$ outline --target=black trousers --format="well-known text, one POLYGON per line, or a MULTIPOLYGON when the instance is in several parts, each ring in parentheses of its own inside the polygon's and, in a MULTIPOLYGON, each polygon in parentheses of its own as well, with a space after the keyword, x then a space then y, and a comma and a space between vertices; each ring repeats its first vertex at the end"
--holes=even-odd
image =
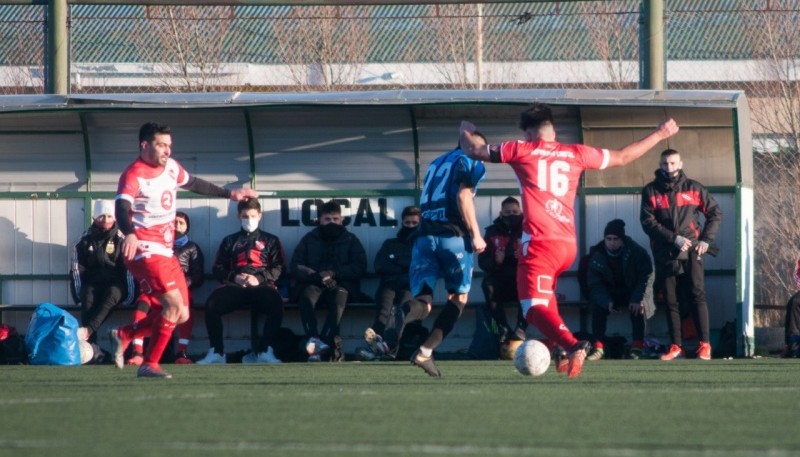
MULTIPOLYGON (((632 341, 643 341, 646 329, 646 319, 644 313, 637 314, 630 312, 629 303, 630 305, 629 294, 624 294, 624 297, 619 297, 614 300, 614 308, 623 312, 627 312, 630 318, 632 329, 632 341)), ((594 340, 605 342, 607 326, 607 317, 611 314, 608 309, 608 304, 592 303, 592 331, 594 340)))
POLYGON ((709 342, 709 316, 704 283, 704 263, 698 257, 694 249, 690 249, 688 260, 679 260, 682 272, 676 275, 657 275, 655 282, 655 297, 662 297, 667 306, 667 322, 673 345, 682 345, 681 327, 682 317, 680 302, 684 301, 694 321, 701 342, 709 342))
POLYGON ((375 298, 377 309, 377 315, 372 327, 374 331, 384 337, 384 332, 392 317, 392 307, 400 305, 414 298, 410 290, 406 285, 393 281, 387 281, 381 283, 376 292, 375 298))
POLYGON ((483 279, 481 287, 485 298, 485 303, 493 319, 500 325, 512 331, 503 304, 510 302, 517 303, 517 319, 516 328, 526 329, 528 325, 522 313, 522 308, 519 302, 516 282, 515 278, 506 279, 493 276, 487 276, 483 279))
POLYGON ((298 300, 301 316, 301 321, 306 337, 317 337, 332 346, 334 337, 339 335, 339 327, 348 299, 348 290, 342 287, 324 288, 309 284, 302 289, 298 300), (319 333, 315 311, 319 307, 323 307, 328 310, 327 316, 321 333, 319 333))
POLYGON ((255 349, 258 352, 264 352, 268 347, 273 345, 282 323, 283 313, 283 301, 278 291, 270 287, 240 287, 232 285, 225 285, 212 292, 206 303, 205 322, 211 347, 218 353, 224 353, 222 316, 241 309, 247 309, 254 310, 266 316, 262 334, 255 349))
POLYGON ((110 315, 113 309, 122 299, 124 294, 122 285, 111 283, 109 284, 84 284, 81 290, 81 325, 89 329, 90 333, 89 341, 93 343, 96 342, 96 332, 110 315))
POLYGON ((800 335, 800 292, 796 292, 789 300, 786 305, 785 326, 785 344, 791 344, 791 336, 800 335))

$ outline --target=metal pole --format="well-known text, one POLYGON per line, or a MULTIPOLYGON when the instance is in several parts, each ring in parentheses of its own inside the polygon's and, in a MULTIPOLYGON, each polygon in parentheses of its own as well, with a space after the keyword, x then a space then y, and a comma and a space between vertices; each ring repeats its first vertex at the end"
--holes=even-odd
POLYGON ((482 75, 483 51, 483 4, 477 4, 477 21, 476 57, 475 56, 476 64, 475 68, 477 88, 479 90, 483 90, 482 75))
POLYGON ((68 51, 69 41, 67 29, 67 0, 48 0, 47 15, 47 53, 45 65, 46 69, 46 83, 45 92, 52 94, 68 95, 69 91, 69 72, 68 51))
POLYGON ((665 81, 666 77, 664 55, 664 9, 663 0, 645 0, 647 4, 646 10, 647 14, 648 31, 647 40, 648 55, 647 64, 649 68, 647 72, 648 78, 646 82, 647 89, 658 90, 663 90, 665 87, 665 81))

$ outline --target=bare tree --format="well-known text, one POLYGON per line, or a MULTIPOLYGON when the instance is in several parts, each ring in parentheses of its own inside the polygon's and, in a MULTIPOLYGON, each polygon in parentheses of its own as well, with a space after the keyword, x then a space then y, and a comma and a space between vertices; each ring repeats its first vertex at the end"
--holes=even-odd
MULTIPOLYGON (((630 54, 632 49, 637 50, 637 29, 635 20, 631 25, 631 18, 637 18, 637 15, 625 10, 626 2, 612 1, 604 2, 585 2, 580 5, 581 14, 580 19, 594 52, 604 68, 604 75, 608 82, 602 83, 586 84, 587 87, 600 85, 605 88, 618 89, 628 89, 637 84, 638 78, 638 56, 630 54)), ((598 81, 601 75, 583 75, 585 80, 598 81)))
POLYGON ((363 65, 367 58, 371 43, 370 37, 371 21, 367 7, 359 6, 320 6, 316 7, 293 7, 287 17, 274 18, 273 35, 276 41, 276 50, 282 62, 287 65, 288 75, 298 90, 317 90, 330 91, 349 87, 357 83, 363 65))
POLYGON ((137 45, 142 55, 141 60, 153 62, 155 77, 163 87, 175 92, 204 92, 214 90, 222 86, 237 85, 229 77, 223 74, 223 68, 226 61, 226 39, 234 19, 234 10, 232 6, 148 6, 148 28, 145 33, 139 34, 137 45))
POLYGON ((798 152, 798 140, 800 136, 800 88, 798 84, 800 57, 800 34, 796 26, 798 18, 796 12, 760 10, 743 16, 746 21, 744 28, 750 39, 760 81, 749 85, 748 89, 754 130, 759 147, 755 150, 756 266, 756 302, 775 305, 783 304, 791 292, 796 289, 791 278, 795 262, 799 255, 800 227, 800 196, 796 190, 800 179, 800 164, 798 152))

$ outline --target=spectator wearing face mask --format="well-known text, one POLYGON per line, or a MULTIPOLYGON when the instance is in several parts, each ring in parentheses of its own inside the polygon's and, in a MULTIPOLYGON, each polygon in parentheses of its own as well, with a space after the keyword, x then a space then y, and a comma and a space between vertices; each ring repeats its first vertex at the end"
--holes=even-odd
POLYGON ((586 286, 592 312, 593 347, 587 360, 600 360, 605 356, 604 344, 608 315, 616 313, 625 313, 629 315, 632 327, 632 343, 628 358, 639 359, 643 354, 646 321, 656 312, 652 295, 653 273, 652 261, 648 252, 625 233, 625 222, 620 219, 614 219, 607 224, 604 231, 604 239, 590 249, 588 262, 586 264, 586 286))
POLYGON ((307 339, 306 350, 310 361, 320 361, 324 357, 339 361, 344 359, 340 348, 339 327, 347 302, 359 299, 361 295, 360 280, 365 274, 367 269, 366 252, 360 240, 344 226, 340 205, 332 200, 321 205, 319 212, 319 225, 303 236, 294 250, 291 269, 295 283, 294 288, 301 313, 301 322, 307 339), (320 306, 327 310, 327 316, 323 328, 319 331, 315 313, 315 309, 320 306), (329 353, 331 346, 334 346, 333 355, 329 353))
POLYGON ((485 274, 482 284, 482 288, 485 298, 485 304, 490 314, 499 327, 498 337, 500 345, 509 338, 525 339, 525 331, 527 323, 522 315, 517 292, 517 282, 516 278, 520 238, 522 233, 522 223, 523 215, 519 201, 513 197, 507 197, 501 204, 499 215, 485 231, 486 249, 478 255, 478 264, 485 274), (508 303, 514 303, 518 311, 515 326, 513 330, 507 318, 504 305, 508 303))
POLYGON ((277 237, 259 228, 262 216, 261 207, 257 199, 248 199, 238 203, 238 215, 242 228, 222 240, 212 267, 213 276, 221 282, 221 286, 211 293, 206 303, 205 321, 211 347, 205 357, 196 363, 201 365, 226 363, 227 359, 223 345, 223 329, 222 316, 239 309, 249 309, 258 311, 266 316, 262 334, 253 354, 244 357, 242 363, 278 364, 282 362, 275 356, 274 345, 283 319, 283 301, 276 284, 285 268, 285 257, 283 247, 277 237))
POLYGON ((385 340, 385 333, 393 315, 392 309, 413 298, 410 288, 409 271, 415 238, 414 234, 420 222, 421 212, 419 208, 412 206, 407 206, 401 213, 401 226, 396 236, 385 240, 375 257, 374 264, 375 271, 380 277, 380 283, 376 292, 375 299, 377 307, 377 314, 372 326, 365 331, 365 339, 370 348, 364 359, 389 357, 389 348, 385 340))
POLYGON ((99 200, 94 203, 92 216, 94 221, 74 247, 70 275, 70 287, 74 302, 81 306, 81 327, 79 331, 79 337, 94 343, 96 339, 96 332, 118 304, 131 304, 135 294, 133 277, 124 265, 121 248, 123 237, 116 223, 114 205, 113 201, 99 200))

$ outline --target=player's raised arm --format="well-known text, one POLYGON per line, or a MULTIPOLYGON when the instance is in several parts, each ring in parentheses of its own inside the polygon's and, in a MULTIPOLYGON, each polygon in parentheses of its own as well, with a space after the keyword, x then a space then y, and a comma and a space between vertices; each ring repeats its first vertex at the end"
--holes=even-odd
POLYGON ((192 176, 186 184, 182 188, 202 195, 215 196, 217 197, 228 198, 234 201, 239 201, 250 198, 258 198, 258 193, 252 189, 242 188, 231 190, 220 187, 203 179, 192 176))
POLYGON ((466 155, 475 160, 488 161, 489 157, 488 148, 483 140, 475 135, 476 129, 475 125, 468 121, 461 121, 460 130, 460 139, 459 143, 462 150, 466 155))
POLYGON ((610 155, 607 167, 615 167, 625 165, 637 159, 654 147, 660 142, 669 138, 674 135, 679 131, 679 125, 672 119, 663 122, 651 133, 642 139, 626 146, 619 150, 613 150, 609 151, 610 155))

